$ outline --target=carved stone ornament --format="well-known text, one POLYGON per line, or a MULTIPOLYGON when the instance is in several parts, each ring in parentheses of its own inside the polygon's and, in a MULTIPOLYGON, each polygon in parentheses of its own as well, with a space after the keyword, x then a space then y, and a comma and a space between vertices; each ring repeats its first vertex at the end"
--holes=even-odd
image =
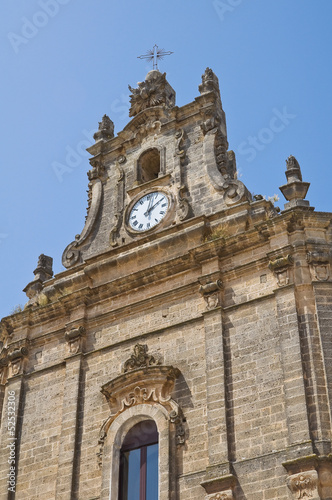
POLYGON ((98 130, 93 136, 96 142, 100 140, 106 141, 113 138, 114 136, 114 124, 110 118, 105 114, 102 119, 102 120, 99 124, 98 130))
POLYGON ((76 354, 82 350, 83 338, 85 336, 86 332, 84 327, 82 326, 78 326, 80 327, 73 327, 66 331, 65 335, 65 339, 68 345, 68 349, 70 354, 76 354))
POLYGON ((131 108, 130 106, 129 116, 131 117, 148 108, 156 106, 161 106, 170 108, 175 105, 175 92, 166 80, 166 73, 162 74, 157 70, 153 70, 148 73, 144 82, 138 82, 138 88, 133 88, 129 85, 128 87, 131 93, 130 98, 131 108))
POLYGON ((216 111, 212 108, 205 111, 204 114, 203 120, 201 124, 201 128, 204 135, 208 133, 209 131, 214 130, 219 126, 221 121, 219 116, 214 112, 216 111))
POLYGON ((229 206, 237 204, 247 200, 251 200, 251 196, 243 183, 235 178, 236 174, 235 157, 234 153, 227 152, 227 161, 226 158, 225 146, 227 139, 221 132, 218 128, 214 128, 205 134, 203 146, 203 155, 206 160, 206 168, 209 179, 214 189, 222 194, 225 205, 229 206))
POLYGON ((274 273, 277 279, 277 283, 279 287, 285 286, 285 285, 289 284, 290 279, 289 278, 289 267, 293 265, 293 259, 291 255, 286 255, 288 256, 278 258, 270 261, 268 266, 270 270, 274 273))
POLYGON ((170 423, 176 426, 176 433, 177 444, 183 444, 185 436, 184 430, 182 424, 183 421, 182 412, 178 405, 171 397, 172 392, 176 381, 180 374, 179 370, 170 366, 155 366, 153 360, 155 358, 147 356, 146 351, 136 353, 133 359, 135 365, 145 366, 142 368, 132 368, 121 375, 102 386, 101 391, 107 400, 110 407, 111 412, 110 416, 106 419, 101 428, 98 442, 99 446, 99 452, 97 453, 99 464, 101 464, 102 458, 103 448, 109 427, 118 416, 129 408, 140 404, 161 405, 166 409, 169 415, 170 423))
POLYGON ((212 494, 205 497, 205 500, 234 500, 233 491, 231 490, 227 490, 222 492, 212 494))
POLYGON ((122 215, 124 204, 124 178, 125 174, 122 165, 126 161, 126 157, 124 155, 120 155, 115 163, 117 173, 116 186, 116 195, 114 205, 114 213, 112 223, 112 227, 110 233, 110 243, 112 247, 118 246, 118 238, 119 232, 122 222, 122 215))
POLYGON ((26 346, 21 346, 23 347, 16 348, 8 353, 8 358, 10 362, 11 372, 12 377, 21 373, 23 369, 23 363, 24 359, 28 354, 28 350, 26 346))
POLYGON ((307 253, 307 260, 313 272, 315 279, 322 281, 328 281, 330 274, 330 266, 331 256, 329 252, 323 251, 311 251, 307 253))
POLYGON ((184 131, 182 128, 175 133, 176 145, 176 156, 183 160, 186 156, 186 152, 184 148, 183 149, 184 139, 184 131))
POLYGON ((52 264, 53 266, 53 260, 51 257, 41 254, 38 259, 37 268, 33 272, 35 276, 34 280, 29 283, 23 290, 29 298, 28 304, 27 302, 26 307, 29 307, 33 305, 38 305, 38 296, 42 290, 44 281, 51 279, 53 275, 52 264))
POLYGON ((206 303, 206 310, 210 310, 214 309, 220 305, 219 291, 222 289, 222 284, 221 280, 218 279, 218 280, 206 283, 206 284, 200 286, 198 291, 200 292, 204 299, 206 303))
POLYGON ((89 188, 91 192, 88 210, 88 214, 86 220, 85 225, 81 234, 75 236, 75 241, 71 242, 65 249, 62 256, 62 263, 64 267, 69 268, 81 261, 81 253, 79 246, 88 238, 97 219, 101 203, 103 191, 102 181, 98 178, 94 178, 89 188))
POLYGON ((212 69, 207 67, 203 75, 202 76, 202 83, 198 86, 200 94, 204 94, 213 91, 218 93, 219 95, 219 82, 217 77, 215 74, 212 70, 212 69))
POLYGON ((8 357, 8 349, 4 347, 3 346, 0 352, 0 385, 5 384, 7 379, 8 371, 9 358, 8 357))
POLYGON ((297 206, 308 207, 310 205, 309 201, 304 200, 310 185, 310 183, 302 181, 302 176, 300 166, 298 162, 294 156, 290 155, 286 161, 287 169, 285 173, 287 179, 287 183, 279 188, 286 199, 289 202, 285 204, 285 209, 297 206))
POLYGON ((178 200, 177 211, 177 215, 180 221, 182 221, 186 219, 189 213, 190 207, 188 200, 184 194, 187 190, 186 186, 180 186, 178 190, 178 200))
POLYGON ((293 494, 295 499, 315 498, 319 498, 317 491, 318 477, 317 471, 313 470, 311 471, 307 471, 292 475, 288 477, 288 486, 293 494))
POLYGON ((136 344, 134 348, 134 353, 130 357, 124 364, 123 371, 125 373, 129 371, 144 367, 153 366, 160 364, 160 361, 155 359, 152 355, 147 354, 148 349, 147 345, 136 344))

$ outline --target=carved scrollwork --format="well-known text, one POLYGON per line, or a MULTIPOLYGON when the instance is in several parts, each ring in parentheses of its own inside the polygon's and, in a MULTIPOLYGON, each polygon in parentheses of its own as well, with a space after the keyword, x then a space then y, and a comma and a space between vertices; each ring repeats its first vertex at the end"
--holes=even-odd
POLYGON ((216 128, 208 131, 205 135, 203 149, 204 156, 206 163, 207 174, 214 189, 222 193, 224 202, 228 207, 251 199, 250 195, 242 182, 236 179, 235 171, 236 171, 234 152, 226 152, 227 145, 227 141, 226 137, 222 135, 221 131, 216 128))
POLYGON ((155 359, 154 356, 147 354, 148 346, 140 344, 136 344, 134 348, 134 353, 130 357, 124 364, 123 371, 124 373, 128 371, 143 367, 152 366, 160 364, 160 361, 155 359))
POLYGON ((101 180, 97 178, 92 182, 91 189, 91 201, 90 206, 84 228, 81 234, 75 236, 75 241, 69 244, 64 251, 62 257, 62 263, 64 267, 69 268, 78 263, 81 259, 81 253, 78 247, 85 241, 91 232, 92 229, 97 218, 101 203, 103 189, 101 180))
POLYGON ((182 159, 184 159, 186 155, 186 152, 184 148, 183 150, 184 136, 184 131, 185 130, 181 129, 177 131, 175 135, 176 143, 176 155, 182 159))
POLYGON ((234 500, 233 491, 231 490, 226 490, 226 491, 215 493, 211 495, 205 496, 206 500, 234 500))
MULTIPOLYGON (((288 486, 291 491, 296 499, 309 498, 313 498, 318 482, 318 476, 317 472, 313 470, 314 471, 309 471, 303 472, 289 476, 288 481, 288 486)), ((317 496, 318 499, 318 495, 316 491, 317 496)))
POLYGON ((110 407, 111 412, 110 416, 106 419, 101 428, 98 441, 99 449, 97 454, 99 463, 101 465, 103 449, 107 433, 110 426, 115 419, 129 408, 140 404, 159 405, 163 406, 166 410, 169 416, 170 423, 175 426, 177 444, 183 444, 185 437, 185 431, 183 427, 184 420, 181 409, 171 396, 176 380, 180 374, 179 370, 171 366, 158 365, 155 357, 148 355, 146 346, 137 344, 133 355, 124 365, 124 373, 118 377, 103 385, 101 391, 105 397, 110 407))

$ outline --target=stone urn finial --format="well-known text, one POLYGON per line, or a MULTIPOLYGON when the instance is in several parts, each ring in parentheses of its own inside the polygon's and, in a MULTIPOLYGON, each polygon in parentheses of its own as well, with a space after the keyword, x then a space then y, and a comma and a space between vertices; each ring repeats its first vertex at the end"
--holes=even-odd
POLYGON ((302 175, 299 163, 293 155, 290 155, 286 161, 287 168, 285 174, 287 179, 287 183, 279 188, 286 199, 289 202, 285 204, 285 209, 292 208, 296 206, 309 207, 310 205, 309 201, 304 200, 310 185, 310 183, 302 181, 302 175))

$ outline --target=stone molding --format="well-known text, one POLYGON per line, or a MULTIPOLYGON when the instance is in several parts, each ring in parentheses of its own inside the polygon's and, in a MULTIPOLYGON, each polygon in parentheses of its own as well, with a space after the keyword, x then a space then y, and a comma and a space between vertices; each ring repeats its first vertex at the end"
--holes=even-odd
POLYGON ((206 490, 207 495, 204 500, 233 500, 234 498, 233 490, 237 483, 236 477, 233 474, 227 473, 224 475, 220 476, 205 480, 206 481, 201 482, 201 486, 206 490))
POLYGON ((102 463, 103 449, 108 430, 114 420, 125 411, 140 404, 162 406, 167 413, 170 423, 175 425, 176 444, 183 445, 185 441, 185 432, 182 424, 184 421, 181 408, 171 397, 176 380, 180 375, 180 371, 172 366, 156 365, 155 357, 147 355, 147 349, 142 350, 140 345, 140 352, 136 352, 124 365, 123 374, 107 383, 102 386, 101 391, 105 397, 110 407, 111 412, 109 417, 104 422, 100 430, 98 443, 99 447, 99 452, 97 453, 99 465, 102 463))

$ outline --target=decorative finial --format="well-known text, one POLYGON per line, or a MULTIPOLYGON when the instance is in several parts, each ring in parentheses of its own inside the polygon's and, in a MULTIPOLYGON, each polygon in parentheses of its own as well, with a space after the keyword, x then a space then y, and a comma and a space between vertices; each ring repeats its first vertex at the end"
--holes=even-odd
POLYGON ((93 136, 96 142, 100 140, 104 140, 105 141, 113 138, 114 136, 114 124, 110 118, 105 114, 102 119, 102 120, 99 124, 98 130, 93 136))
POLYGON ((34 271, 35 279, 27 285, 23 290, 30 299, 34 297, 42 290, 43 286, 43 282, 47 280, 52 278, 53 274, 52 266, 53 264, 53 260, 51 257, 41 254, 38 260, 37 267, 34 271))
POLYGON ((161 73, 157 70, 151 70, 147 75, 145 81, 141 82, 138 82, 138 88, 134 88, 129 85, 128 87, 131 93, 130 98, 131 106, 129 112, 130 117, 134 116, 145 109, 157 106, 161 106, 165 108, 172 108, 175 104, 175 92, 166 79, 166 73, 161 73))
POLYGON ((203 75, 202 76, 202 82, 199 86, 199 90, 200 94, 204 94, 213 91, 217 92, 218 94, 220 93, 219 88, 219 82, 218 78, 212 70, 212 69, 207 67, 203 75))
POLYGON ((279 188, 284 196, 288 202, 285 205, 285 210, 296 206, 309 207, 310 205, 309 201, 304 200, 310 185, 310 183, 302 181, 302 175, 300 166, 298 162, 294 156, 290 155, 286 160, 287 169, 285 173, 287 179, 287 183, 279 188))
POLYGON ((158 70, 158 59, 162 59, 165 57, 164 56, 173 54, 173 52, 171 51, 166 51, 163 49, 159 49, 159 47, 155 44, 152 49, 148 50, 146 54, 144 55, 138 56, 137 58, 143 59, 147 59, 149 63, 150 62, 153 62, 153 70, 158 70))

